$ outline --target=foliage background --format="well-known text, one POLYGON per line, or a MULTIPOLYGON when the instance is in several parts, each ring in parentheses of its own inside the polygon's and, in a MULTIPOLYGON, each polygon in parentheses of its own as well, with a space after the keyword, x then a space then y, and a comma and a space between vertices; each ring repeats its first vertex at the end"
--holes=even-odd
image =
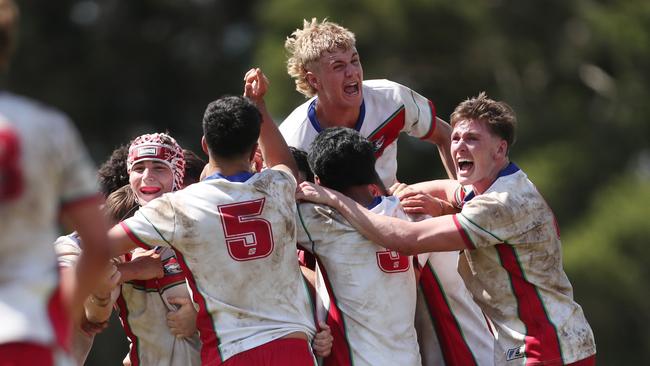
MULTIPOLYGON (((217 0, 117 0, 18 1, 22 12, 20 42, 9 74, 2 77, 2 87, 42 100, 68 113, 76 122, 98 165, 115 147, 144 132, 169 130, 183 146, 200 152, 200 121, 206 104, 220 95, 241 93, 243 73, 252 66, 262 67, 272 82, 267 104, 278 123, 303 100, 286 73, 284 39, 306 19, 326 17, 355 31, 366 79, 388 78, 409 86, 434 101, 439 115, 447 120, 456 103, 481 91, 512 104, 521 122, 512 156, 539 187, 555 211, 563 231, 564 265, 574 286, 576 300, 582 304, 596 335, 599 365, 650 364, 650 330, 650 294, 645 279, 650 278, 648 262, 650 251, 650 160, 648 115, 650 111, 650 2, 643 0, 558 0, 536 1, 496 0, 320 0, 235 1, 217 0)), ((443 172, 434 147, 404 137, 400 141, 399 179, 409 183, 443 176, 443 172)), ((99 336, 87 365, 118 365, 126 352, 123 333, 118 324, 99 336)))

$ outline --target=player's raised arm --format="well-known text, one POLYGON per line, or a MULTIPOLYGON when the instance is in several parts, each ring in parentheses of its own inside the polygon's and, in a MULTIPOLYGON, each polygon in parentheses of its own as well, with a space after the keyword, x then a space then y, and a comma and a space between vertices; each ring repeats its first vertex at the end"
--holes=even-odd
POLYGON ((450 151, 451 138, 450 140, 452 128, 447 122, 437 117, 435 119, 435 128, 432 134, 426 141, 430 142, 436 145, 439 155, 448 177, 455 180, 456 176, 453 161, 450 151))
POLYGON ((271 168, 284 170, 291 174, 299 181, 299 176, 296 164, 286 142, 280 133, 275 123, 271 117, 266 107, 264 100, 264 96, 268 89, 269 81, 260 68, 253 68, 246 73, 245 80, 244 95, 253 101, 262 115, 263 122, 261 125, 260 135, 258 140, 262 155, 267 167, 271 168))
POLYGON ((374 214, 359 204, 339 192, 309 183, 302 182, 298 190, 296 198, 324 204, 334 207, 363 235, 370 240, 386 248, 398 251, 408 255, 434 251, 446 251, 463 249, 467 247, 454 223, 452 215, 447 215, 418 222, 410 222, 390 217, 374 214))

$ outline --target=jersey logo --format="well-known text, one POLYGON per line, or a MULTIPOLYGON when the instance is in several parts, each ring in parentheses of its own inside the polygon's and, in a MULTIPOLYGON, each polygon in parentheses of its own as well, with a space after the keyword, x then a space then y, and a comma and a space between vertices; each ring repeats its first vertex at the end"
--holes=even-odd
POLYGON ((367 137, 373 143, 375 150, 375 157, 378 158, 382 155, 385 149, 393 143, 397 139, 405 124, 405 110, 403 105, 380 126, 367 137))
POLYGON ((229 253, 232 258, 237 261, 245 261, 263 258, 269 256, 274 248, 274 244, 271 224, 266 220, 260 217, 265 203, 265 198, 260 199, 217 206, 219 211, 226 241, 226 245, 229 253))
POLYGON ((408 256, 402 255, 395 251, 391 250, 385 250, 376 252, 377 262, 380 269, 384 272, 388 273, 403 272, 408 270, 410 265, 408 256))
POLYGON ((523 358, 525 355, 525 345, 516 348, 508 349, 506 352, 506 361, 511 361, 516 359, 523 358))
POLYGON ((385 140, 385 136, 381 136, 378 140, 372 141, 373 145, 373 148, 375 153, 379 152, 382 148, 384 144, 385 140))

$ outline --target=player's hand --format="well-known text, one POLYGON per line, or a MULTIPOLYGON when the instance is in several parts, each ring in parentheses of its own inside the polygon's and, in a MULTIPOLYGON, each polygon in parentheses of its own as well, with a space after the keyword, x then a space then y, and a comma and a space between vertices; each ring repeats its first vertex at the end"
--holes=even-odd
POLYGON ((162 278, 164 274, 162 263, 160 259, 160 254, 155 251, 155 249, 140 252, 139 251, 133 252, 132 260, 127 264, 131 266, 137 266, 137 279, 144 280, 162 278))
POLYGON ((167 313, 167 324, 171 333, 177 337, 190 337, 197 331, 196 324, 197 313, 191 300, 189 297, 173 297, 168 300, 171 304, 179 305, 179 309, 175 311, 171 311, 167 313))
POLYGON ((408 188, 410 186, 404 183, 396 182, 390 188, 389 186, 388 193, 389 195, 393 195, 398 196, 399 193, 408 188))
POLYGON ((312 345, 315 355, 321 357, 326 357, 330 355, 333 342, 333 337, 330 328, 327 324, 320 322, 319 325, 320 331, 317 332, 312 342, 312 345))
POLYGON ((112 262, 106 269, 101 281, 97 285, 91 295, 98 299, 109 299, 114 288, 115 288, 120 284, 121 274, 112 262))
POLYGON ((264 162, 263 157, 261 150, 258 145, 258 148, 257 148, 251 164, 252 165, 252 169, 256 172, 261 172, 264 166, 264 162))
POLYGON ((324 204, 330 206, 334 206, 336 201, 336 195, 330 190, 324 187, 308 182, 303 182, 297 187, 296 198, 297 200, 301 200, 324 204))
POLYGON ((423 214, 433 216, 433 217, 442 215, 453 212, 453 206, 443 200, 439 199, 421 191, 413 189, 411 186, 403 183, 397 183, 389 188, 389 193, 395 196, 399 199, 402 206, 405 212, 412 215, 417 214, 423 214))
POLYGON ((268 89, 270 83, 268 79, 265 75, 260 68, 252 68, 245 74, 244 81, 244 96, 252 100, 259 108, 264 102, 264 97, 268 89))
POLYGON ((91 337, 103 331, 108 325, 108 321, 100 322, 98 323, 90 322, 85 315, 85 313, 82 314, 80 325, 80 329, 86 336, 91 337))

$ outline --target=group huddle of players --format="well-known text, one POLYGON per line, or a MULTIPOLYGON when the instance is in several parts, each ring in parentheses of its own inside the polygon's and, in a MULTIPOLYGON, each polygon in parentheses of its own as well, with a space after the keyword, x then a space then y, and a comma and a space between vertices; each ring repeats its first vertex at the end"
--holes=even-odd
MULTIPOLYGON (((95 334, 105 327, 112 310, 116 308, 131 346, 123 364, 129 365, 595 365, 595 339, 562 268, 559 234, 551 210, 522 171, 507 156, 515 137, 515 115, 506 103, 493 101, 483 94, 458 104, 449 124, 436 116, 434 104, 409 88, 388 80, 365 80, 353 33, 334 22, 311 20, 287 38, 288 70, 299 91, 309 98, 276 127, 263 102, 270 84, 260 69, 251 69, 244 77, 244 95, 221 97, 208 105, 203 118, 202 147, 208 158, 207 165, 165 133, 143 134, 115 152, 98 172, 105 200, 98 199, 96 173, 79 138, 64 115, 28 99, 5 92, 0 93, 0 226, 3 232, 0 273, 0 356, 9 365, 84 364, 95 334), (402 132, 435 144, 450 179, 408 185, 397 183, 397 137, 402 132), (77 231, 54 241, 58 212, 77 231)), ((11 1, 0 0, 0 11, 15 9, 11 1)), ((0 16, 0 31, 14 28, 0 16)))

